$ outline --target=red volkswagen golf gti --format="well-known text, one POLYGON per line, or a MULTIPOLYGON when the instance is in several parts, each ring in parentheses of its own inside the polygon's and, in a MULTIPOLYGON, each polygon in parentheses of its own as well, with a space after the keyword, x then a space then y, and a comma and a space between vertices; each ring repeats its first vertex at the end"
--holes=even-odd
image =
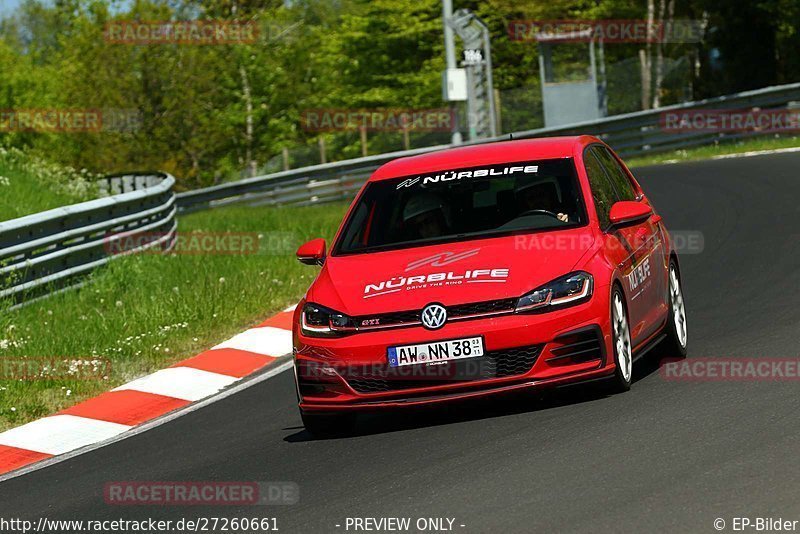
POLYGON ((503 142, 454 149, 394 160, 376 170, 355 198, 328 252, 322 238, 301 246, 297 253, 301 262, 323 267, 295 312, 293 334, 298 404, 306 427, 312 434, 329 432, 350 425, 355 411, 445 402, 517 390, 604 378, 614 390, 624 391, 630 388, 633 361, 660 342, 677 358, 686 354, 687 330, 678 259, 663 222, 624 163, 598 138, 584 136, 503 142))

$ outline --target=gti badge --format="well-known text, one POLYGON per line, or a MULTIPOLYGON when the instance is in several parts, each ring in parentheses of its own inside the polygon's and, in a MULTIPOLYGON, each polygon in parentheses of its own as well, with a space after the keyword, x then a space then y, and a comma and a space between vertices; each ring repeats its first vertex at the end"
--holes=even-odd
POLYGON ((425 328, 433 330, 441 328, 445 323, 447 319, 447 311, 442 305, 436 304, 429 304, 422 310, 421 317, 422 324, 425 328))

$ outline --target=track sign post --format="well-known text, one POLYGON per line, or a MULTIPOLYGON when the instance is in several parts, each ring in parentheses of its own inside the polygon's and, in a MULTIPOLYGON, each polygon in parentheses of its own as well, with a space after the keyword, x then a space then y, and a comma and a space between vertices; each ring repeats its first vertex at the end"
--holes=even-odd
POLYGON ((467 77, 465 68, 446 69, 443 73, 443 100, 449 102, 466 101, 468 97, 467 88, 467 77))

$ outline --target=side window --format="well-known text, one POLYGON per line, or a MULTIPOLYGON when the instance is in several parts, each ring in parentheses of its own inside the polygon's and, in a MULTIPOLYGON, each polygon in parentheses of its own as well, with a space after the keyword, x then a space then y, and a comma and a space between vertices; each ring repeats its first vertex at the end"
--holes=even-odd
POLYGON ((629 201, 634 201, 636 198, 636 193, 632 184, 627 174, 616 159, 605 147, 595 146, 590 150, 596 155, 612 182, 620 200, 629 201))
POLYGON ((588 150, 584 152, 584 161, 591 188, 594 201, 601 229, 607 228, 610 224, 609 216, 612 204, 618 200, 614 189, 598 159, 594 155, 592 150, 588 150))

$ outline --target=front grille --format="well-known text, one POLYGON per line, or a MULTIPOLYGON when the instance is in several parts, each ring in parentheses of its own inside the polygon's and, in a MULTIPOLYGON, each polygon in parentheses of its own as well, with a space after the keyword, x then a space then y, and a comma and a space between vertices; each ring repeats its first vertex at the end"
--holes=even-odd
POLYGON ((502 299, 498 300, 480 302, 453 306, 447 308, 449 318, 455 318, 472 315, 494 313, 513 310, 517 299, 502 299))
MULTIPOLYGON (((446 306, 449 321, 476 315, 483 315, 513 312, 517 299, 509 298, 450 306, 446 306)), ((355 323, 359 329, 377 329, 419 324, 422 309, 354 317, 355 323)))
POLYGON ((551 364, 564 365, 575 363, 582 363, 603 358, 603 348, 599 330, 595 328, 567 334, 556 339, 555 343, 561 343, 561 345, 551 350, 552 357, 548 358, 547 362, 551 364))
POLYGON ((441 365, 415 365, 396 368, 383 365, 366 369, 355 367, 348 368, 345 374, 345 379, 354 390, 360 393, 373 393, 394 391, 462 383, 469 383, 482 380, 518 376, 527 373, 533 366, 541 351, 542 345, 527 346, 488 352, 483 357, 449 361, 441 365))

